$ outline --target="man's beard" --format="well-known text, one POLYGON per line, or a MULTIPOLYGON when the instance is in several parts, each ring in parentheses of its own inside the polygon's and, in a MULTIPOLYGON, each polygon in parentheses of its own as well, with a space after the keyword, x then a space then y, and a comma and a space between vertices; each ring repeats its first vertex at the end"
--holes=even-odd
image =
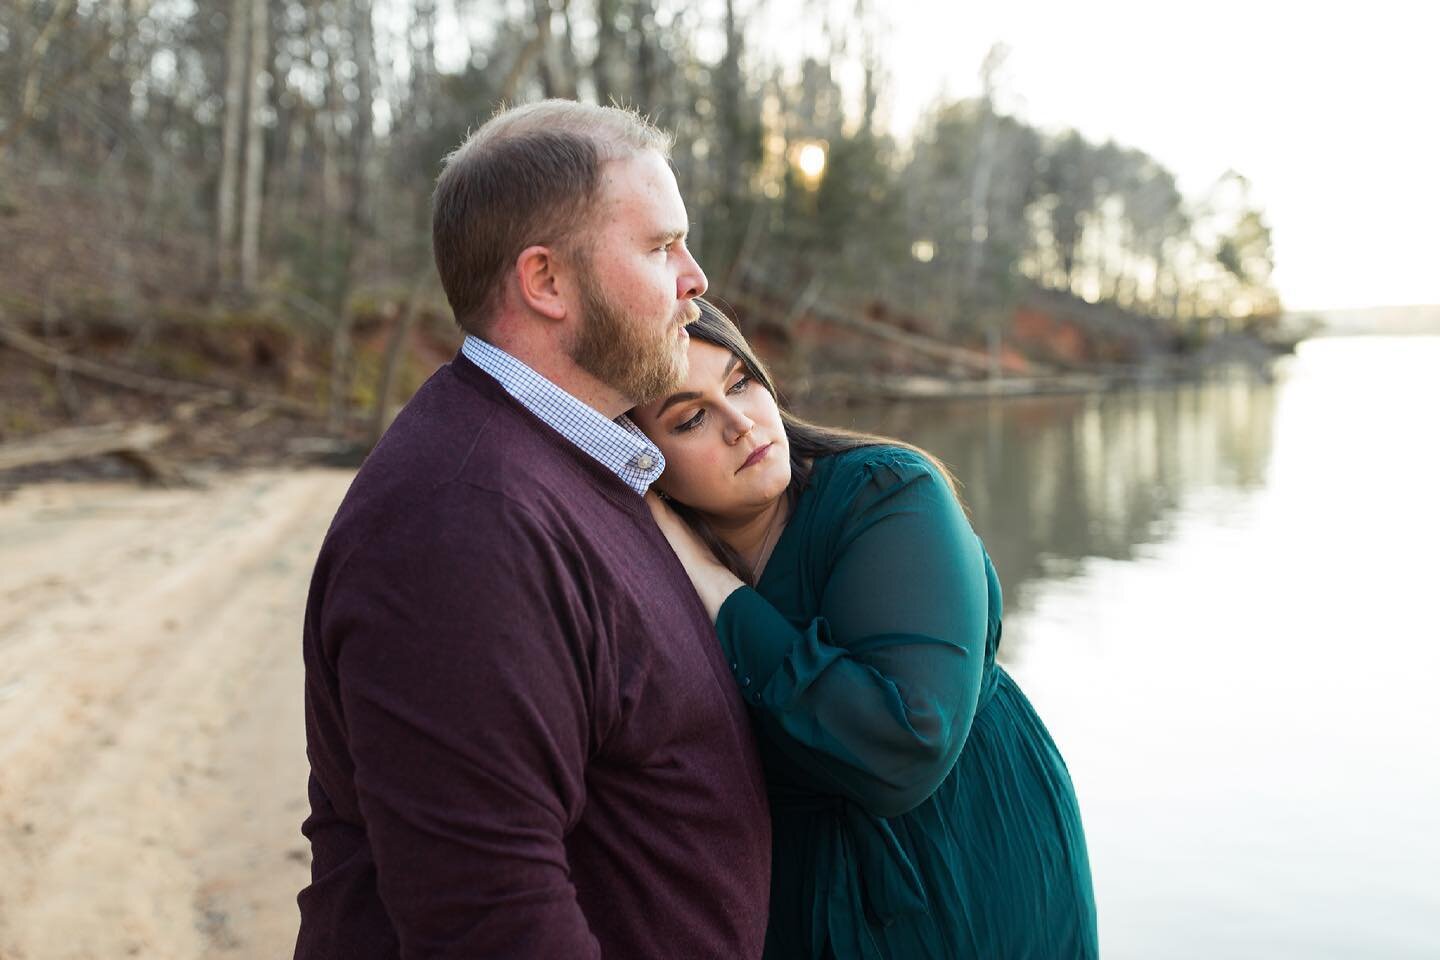
POLYGON ((579 283, 584 315, 570 350, 571 357, 579 367, 619 393, 633 405, 648 403, 676 390, 682 383, 688 371, 688 355, 677 335, 676 326, 691 322, 698 317, 698 308, 688 300, 681 305, 670 323, 661 330, 645 329, 641 323, 632 322, 607 298, 587 264, 582 267, 579 283))

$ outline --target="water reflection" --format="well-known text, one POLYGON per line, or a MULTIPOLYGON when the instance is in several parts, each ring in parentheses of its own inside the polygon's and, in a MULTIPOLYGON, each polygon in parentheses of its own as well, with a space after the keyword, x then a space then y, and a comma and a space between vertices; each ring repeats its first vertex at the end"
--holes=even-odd
MULTIPOLYGON (((1253 489, 1263 484, 1271 452, 1276 388, 1245 374, 1199 384, 1098 395, 808 409, 802 412, 820 421, 899 437, 924 447, 949 464, 963 485, 963 498, 1005 584, 1007 612, 1025 609, 1031 584, 1074 575, 1088 558, 1132 559, 1143 546, 1165 540, 1171 534, 1176 509, 1187 496, 1208 488, 1253 489)), ((1012 662, 1024 655, 1013 637, 1003 654, 1012 662)))
POLYGON ((1274 385, 1238 381, 1099 397, 828 412, 830 419, 906 437, 943 455, 966 483, 966 497, 1008 588, 1005 656, 1067 758, 1086 820, 1106 960, 1272 960, 1399 960, 1440 957, 1440 696, 1440 621, 1433 604, 1440 571, 1440 434, 1433 422, 1440 405, 1440 337, 1308 342, 1274 385))

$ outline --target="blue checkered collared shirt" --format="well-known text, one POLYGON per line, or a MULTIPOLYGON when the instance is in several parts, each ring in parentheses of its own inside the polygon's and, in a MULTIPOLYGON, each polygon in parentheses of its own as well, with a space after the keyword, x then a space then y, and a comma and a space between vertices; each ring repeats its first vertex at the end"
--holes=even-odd
POLYGON ((463 357, 497 380, 514 399, 576 446, 613 472, 626 484, 642 496, 665 469, 665 460, 657 446, 626 416, 611 420, 565 391, 521 361, 499 348, 473 335, 467 335, 462 346, 463 357))

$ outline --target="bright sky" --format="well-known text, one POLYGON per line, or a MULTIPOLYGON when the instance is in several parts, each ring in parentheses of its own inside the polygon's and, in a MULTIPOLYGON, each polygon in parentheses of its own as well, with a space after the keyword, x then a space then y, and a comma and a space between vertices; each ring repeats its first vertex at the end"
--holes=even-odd
MULTIPOLYGON (((1002 75, 1001 107, 1044 129, 1075 128, 1092 140, 1111 139, 1144 150, 1176 173, 1187 196, 1199 195, 1230 167, 1246 175, 1273 228, 1277 259, 1274 281, 1289 310, 1440 302, 1440 6, 1436 0, 1378 0, 1300 3, 1291 0, 1211 0, 1183 5, 1145 0, 894 0, 881 6, 891 26, 879 40, 890 71, 891 128, 903 135, 940 93, 960 98, 978 93, 978 67, 992 43, 1002 40, 1011 50, 1002 75)), ((787 60, 820 34, 761 3, 757 11, 763 35, 787 37, 778 53, 787 60)))

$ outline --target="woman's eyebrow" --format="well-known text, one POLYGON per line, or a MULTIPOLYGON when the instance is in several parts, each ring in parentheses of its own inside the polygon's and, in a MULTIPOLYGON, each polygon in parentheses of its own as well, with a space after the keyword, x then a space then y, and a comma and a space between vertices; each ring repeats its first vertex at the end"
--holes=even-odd
POLYGON ((701 395, 697 392, 689 391, 684 391, 673 394, 665 399, 656 414, 657 418, 662 415, 672 406, 686 401, 699 399, 701 395))
MULTIPOLYGON (((664 400, 655 415, 657 419, 671 407, 680 403, 701 398, 701 393, 693 391, 682 391, 671 395, 664 400)), ((731 359, 725 368, 720 379, 725 381, 742 359, 737 355, 732 354, 731 359)))

